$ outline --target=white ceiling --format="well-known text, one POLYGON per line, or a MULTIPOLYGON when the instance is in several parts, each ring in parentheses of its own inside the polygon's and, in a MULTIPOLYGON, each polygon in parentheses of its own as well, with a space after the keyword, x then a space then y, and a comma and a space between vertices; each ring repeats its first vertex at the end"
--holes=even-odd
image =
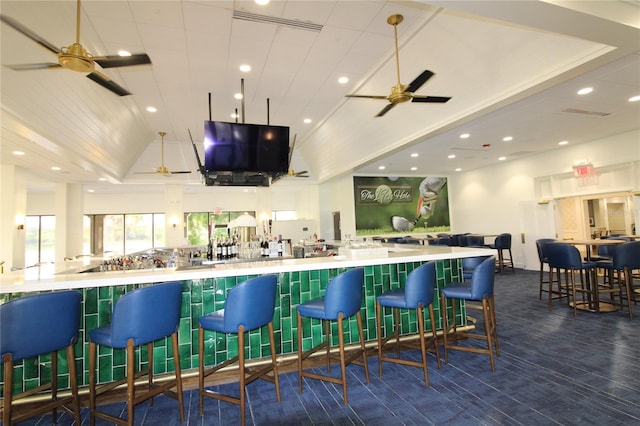
MULTIPOLYGON (((54 55, 4 23, 0 25, 1 47, 1 163, 22 166, 30 175, 30 190, 52 190, 54 182, 75 182, 100 192, 131 191, 135 187, 171 183, 200 184, 188 128, 201 150, 204 120, 209 119, 209 92, 214 120, 233 121, 229 115, 243 106, 233 96, 245 81, 244 122, 267 123, 267 98, 270 124, 290 126, 297 139, 292 168, 310 171, 311 179, 283 179, 275 185, 287 185, 286 181, 320 182, 345 173, 377 174, 382 164, 387 175, 450 175, 458 167, 465 170, 491 165, 502 155, 510 159, 558 148, 558 140, 580 143, 639 128, 640 102, 628 103, 629 97, 640 94, 640 3, 636 1, 466 1, 273 1, 265 7, 250 1, 154 1, 84 0, 82 6, 80 42, 94 55, 114 54, 121 49, 149 54, 153 64, 102 71, 134 95, 120 98, 76 72, 65 70, 13 71, 4 65, 57 61, 54 55), (447 104, 399 104, 382 118, 373 117, 386 105, 384 100, 344 98, 349 93, 387 95, 396 81, 393 29, 385 20, 397 12, 406 18, 398 27, 401 82, 407 84, 427 68, 436 74, 416 94, 453 97, 447 104), (234 10, 322 26, 320 31, 234 19, 234 10), (165 131, 165 165, 172 170, 194 170, 191 175, 139 175, 160 166, 160 131, 165 131), (588 85, 595 89, 591 95, 578 96, 575 91, 588 85), (244 74, 237 69, 242 62, 252 65, 252 72, 244 74), (604 113, 608 115, 578 114, 567 109, 604 113), (344 86, 336 82, 343 74, 351 80, 344 86), (27 153, 19 158, 11 153, 16 149, 27 153), (146 106, 155 106, 159 112, 147 113, 146 106), (472 136, 462 141, 458 135, 467 132, 472 136), (514 140, 505 144, 501 138, 510 135, 514 140)), ((56 46, 69 46, 75 39, 76 1, 1 1, 0 13, 13 18, 56 46)))

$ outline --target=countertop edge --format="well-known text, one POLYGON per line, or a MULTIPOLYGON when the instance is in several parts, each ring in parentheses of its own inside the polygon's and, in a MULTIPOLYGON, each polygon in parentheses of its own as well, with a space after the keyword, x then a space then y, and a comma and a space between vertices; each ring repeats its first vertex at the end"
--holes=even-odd
POLYGON ((121 285, 142 284, 161 282, 204 279, 248 275, 259 275, 275 273, 366 266, 421 261, 440 260, 479 256, 496 255, 493 249, 439 246, 419 246, 413 247, 388 245, 390 251, 386 257, 339 258, 332 257, 274 260, 231 264, 199 269, 178 271, 174 268, 100 272, 76 274, 56 274, 35 268, 25 271, 14 271, 0 275, 0 294, 87 288, 121 285))

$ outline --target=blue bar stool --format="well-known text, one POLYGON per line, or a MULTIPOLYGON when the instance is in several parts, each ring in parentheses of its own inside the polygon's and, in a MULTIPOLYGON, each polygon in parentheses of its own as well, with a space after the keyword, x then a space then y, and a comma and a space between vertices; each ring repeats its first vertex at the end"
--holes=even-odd
POLYGON ((553 289, 554 280, 553 279, 553 274, 549 271, 547 280, 544 280, 544 266, 549 264, 547 255, 545 249, 545 245, 556 241, 555 239, 548 238, 538 239, 537 238, 536 243, 537 252, 540 264, 539 275, 539 298, 541 301, 543 292, 548 292, 548 309, 551 310, 551 304, 553 299, 558 299, 562 300, 562 297, 567 296, 566 292, 563 292, 558 283, 558 290, 553 289), (544 288, 545 284, 548 285, 546 289, 544 288))
POLYGON ((79 330, 81 293, 75 291, 57 291, 18 298, 0 305, 0 352, 4 366, 4 392, 2 406, 3 411, 2 416, 3 425, 9 426, 16 422, 51 411, 53 424, 57 422, 57 408, 61 408, 74 416, 75 424, 80 425, 80 413, 74 348, 79 330), (34 357, 51 353, 51 383, 13 396, 13 366, 14 362, 34 357), (58 350, 66 349, 71 396, 58 399, 58 350), (43 402, 20 413, 12 414, 12 402, 18 399, 38 394, 46 390, 51 390, 51 402, 43 402))
POLYGON ((494 241, 494 244, 488 246, 491 248, 497 250, 498 258, 498 270, 501 274, 506 267, 510 267, 512 271, 515 271, 514 266, 512 253, 511 249, 512 243, 512 235, 509 233, 502 233, 497 236, 494 241), (505 256, 505 250, 508 254, 508 257, 505 256))
POLYGON ((474 257, 470 257, 462 258, 461 260, 463 272, 463 277, 464 281, 471 280, 474 271, 476 267, 480 265, 488 256, 478 256, 474 257))
POLYGON ((599 312, 601 308, 605 306, 600 303, 598 295, 598 287, 596 271, 597 268, 595 262, 583 262, 580 252, 575 246, 566 243, 556 242, 548 243, 543 247, 552 273, 554 273, 560 289, 565 288, 570 291, 573 301, 569 303, 573 308, 574 312, 574 316, 577 316, 577 309, 584 309, 599 312), (562 282, 562 276, 564 276, 564 285, 562 282), (579 282, 575 279, 578 274, 579 282), (581 298, 577 299, 579 293, 581 298))
POLYGON ((298 317, 297 321, 298 337, 298 377, 299 393, 302 393, 302 383, 303 377, 320 380, 342 385, 344 405, 348 405, 346 366, 351 363, 363 366, 365 370, 366 382, 369 383, 369 376, 363 330, 361 312, 362 296, 364 280, 364 268, 356 268, 347 271, 333 278, 327 286, 325 296, 298 305, 297 309, 298 317), (341 377, 318 374, 303 370, 303 361, 322 349, 326 350, 327 371, 330 375, 330 361, 335 358, 330 355, 331 344, 330 321, 337 321, 339 348, 339 359, 341 370, 341 377), (303 329, 302 316, 322 320, 325 326, 325 341, 308 350, 303 353, 303 329), (360 340, 360 348, 347 356, 344 345, 344 320, 356 314, 360 340))
POLYGON ((596 267, 606 269, 610 290, 615 292, 614 283, 614 270, 617 274, 618 284, 618 293, 624 292, 624 296, 620 294, 620 305, 624 307, 626 298, 626 305, 628 309, 629 319, 633 319, 632 302, 636 303, 638 294, 634 291, 633 280, 633 271, 640 269, 640 241, 633 241, 614 246, 613 257, 611 261, 603 260, 596 262, 596 267))
POLYGON ((125 294, 116 301, 113 311, 111 324, 89 331, 89 389, 90 423, 94 426, 96 417, 118 424, 134 425, 134 406, 149 399, 149 406, 153 402, 152 398, 162 393, 177 400, 181 422, 184 422, 183 396, 178 343, 178 330, 181 306, 182 285, 179 281, 142 287, 125 294), (115 382, 108 383, 96 388, 96 354, 98 345, 119 349, 126 349, 127 374, 125 378, 115 382), (153 353, 154 341, 171 336, 175 373, 175 377, 160 384, 154 383, 153 368, 153 353), (127 384, 127 418, 123 419, 97 410, 96 405, 97 397, 125 383, 127 384), (135 347, 147 344, 148 364, 147 368, 135 373, 135 347), (147 375, 146 392, 136 393, 135 380, 147 375), (176 393, 170 390, 176 386, 176 393))
POLYGON ((473 272, 470 285, 466 283, 451 283, 440 290, 443 328, 443 335, 445 363, 448 363, 448 350, 456 350, 489 355, 492 371, 495 371, 494 350, 496 355, 499 355, 499 347, 496 329, 496 320, 494 302, 495 256, 489 256, 473 272), (483 313, 484 327, 484 334, 458 331, 456 324, 456 300, 481 302, 481 309, 483 313), (486 349, 475 347, 458 345, 458 339, 469 338, 483 340, 487 345, 486 349), (449 328, 447 316, 447 300, 453 300, 451 307, 453 323, 449 328))
POLYGON ((407 277, 404 289, 393 289, 382 294, 376 298, 376 311, 379 374, 382 378, 382 365, 383 361, 423 368, 425 386, 429 386, 427 359, 427 346, 432 345, 436 355, 438 367, 441 368, 440 357, 437 345, 436 325, 433 304, 436 279, 435 262, 428 262, 413 270, 407 277), (416 320, 418 324, 418 342, 400 342, 400 332, 399 313, 400 309, 413 309, 417 311, 416 320), (383 306, 392 308, 394 316, 394 330, 392 334, 382 338, 382 316, 383 306), (422 360, 419 362, 399 357, 401 348, 421 350, 422 360), (425 334, 424 323, 424 307, 428 307, 431 326, 431 337, 427 338, 425 334), (396 342, 391 342, 389 346, 395 343, 396 357, 382 355, 384 347, 394 337, 396 342))
POLYGON ((198 333, 199 357, 199 393, 200 415, 204 415, 204 396, 236 404, 240 406, 241 425, 245 425, 245 386, 259 378, 274 383, 278 402, 280 402, 280 392, 273 324, 273 319, 277 289, 277 275, 266 275, 244 281, 229 290, 225 300, 224 308, 200 318, 198 333), (238 335, 238 355, 205 371, 204 366, 204 330, 225 333, 233 333, 238 335), (271 364, 259 368, 250 368, 245 366, 245 332, 265 326, 267 324, 270 341, 271 364), (204 379, 223 368, 238 362, 240 391, 238 397, 217 393, 204 388, 204 379))

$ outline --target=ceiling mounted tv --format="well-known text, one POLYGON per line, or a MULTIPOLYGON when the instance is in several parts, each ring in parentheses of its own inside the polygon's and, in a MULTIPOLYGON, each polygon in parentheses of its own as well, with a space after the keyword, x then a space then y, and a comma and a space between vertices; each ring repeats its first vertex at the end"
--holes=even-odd
POLYGON ((289 143, 289 127, 213 121, 205 121, 204 140, 204 168, 206 173, 223 171, 240 172, 260 172, 274 174, 288 173, 289 143))

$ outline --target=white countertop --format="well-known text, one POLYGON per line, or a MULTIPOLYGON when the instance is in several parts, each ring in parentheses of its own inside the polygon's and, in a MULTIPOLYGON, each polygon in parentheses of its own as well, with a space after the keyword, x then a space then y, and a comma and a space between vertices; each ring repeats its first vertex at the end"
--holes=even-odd
POLYGON ((0 293, 32 292, 65 289, 73 289, 172 281, 177 280, 191 280, 242 275, 258 275, 274 273, 362 266, 458 258, 491 255, 495 255, 495 251, 491 249, 460 247, 408 245, 398 244, 384 244, 389 249, 386 256, 358 257, 340 256, 297 259, 292 258, 273 260, 240 262, 228 264, 221 264, 185 270, 176 270, 176 268, 163 268, 135 270, 77 273, 72 272, 81 269, 83 265, 89 265, 89 259, 66 262, 58 268, 53 264, 0 274, 0 293))

